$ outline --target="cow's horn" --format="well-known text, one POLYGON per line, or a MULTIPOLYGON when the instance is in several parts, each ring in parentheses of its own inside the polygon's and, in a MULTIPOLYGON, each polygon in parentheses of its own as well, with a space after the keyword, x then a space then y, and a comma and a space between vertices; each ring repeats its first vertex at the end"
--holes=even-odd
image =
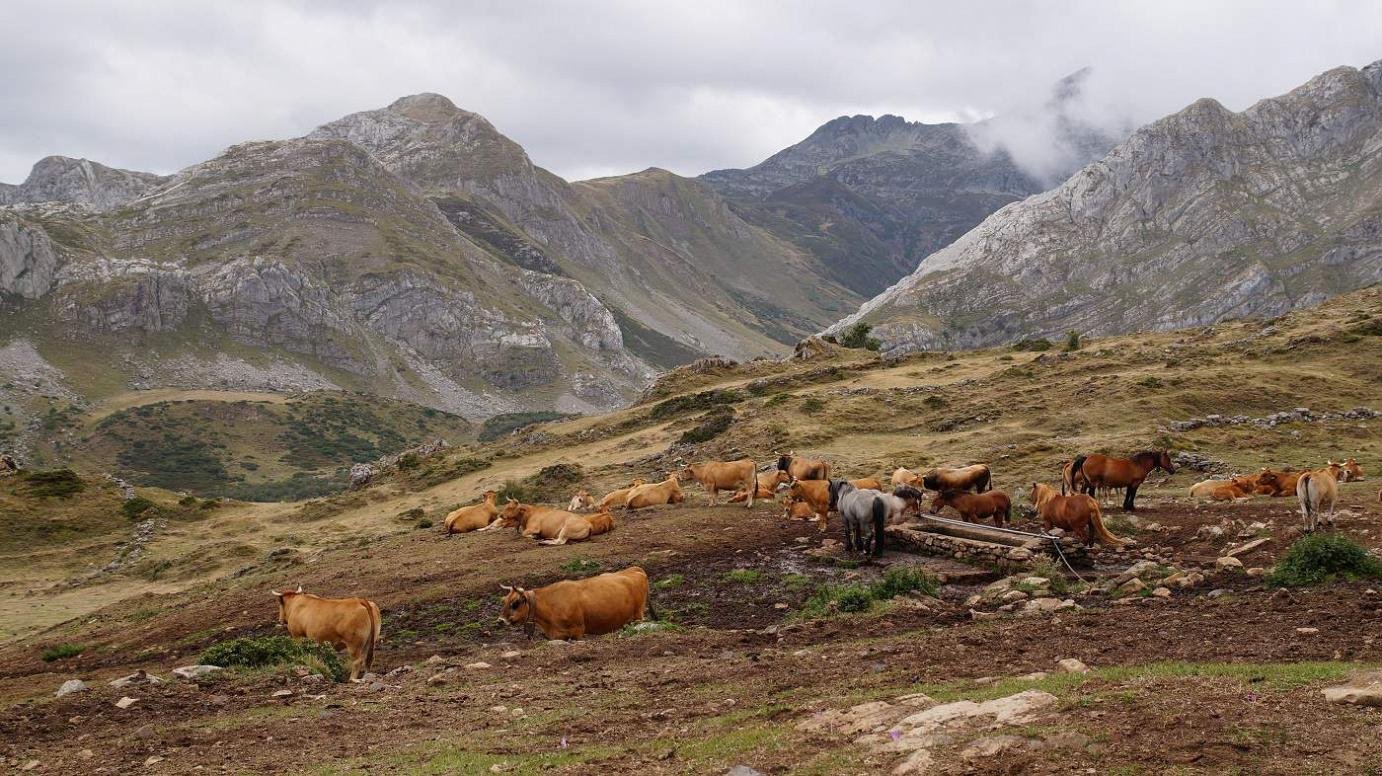
POLYGON ((511 586, 502 584, 499 584, 500 589, 506 592, 511 592, 515 589, 511 586))
POLYGON ((303 586, 301 584, 297 587, 296 594, 300 594, 304 592, 303 586))
POLYGON ((283 594, 278 591, 274 590, 271 590, 271 595, 275 597, 279 597, 283 594))

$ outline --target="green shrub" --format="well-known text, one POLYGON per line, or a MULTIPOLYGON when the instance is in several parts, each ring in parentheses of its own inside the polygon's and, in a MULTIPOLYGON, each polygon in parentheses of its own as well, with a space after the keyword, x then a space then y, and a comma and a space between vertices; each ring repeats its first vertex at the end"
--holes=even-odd
POLYGON ((1065 347, 1065 351, 1069 352, 1078 351, 1081 347, 1080 336, 1078 332, 1072 330, 1067 332, 1065 347))
POLYGON ((484 423, 478 437, 481 442, 490 441, 535 424, 565 419, 575 416, 569 414, 549 411, 506 413, 489 417, 484 423))
POLYGON ((851 584, 837 590, 834 599, 840 611, 847 612, 859 612, 866 611, 871 608, 874 600, 871 590, 863 585, 851 584))
POLYGON ((1382 578, 1382 561, 1370 555, 1364 547, 1341 534, 1312 534, 1304 537, 1292 544, 1283 558, 1274 568, 1268 578, 1269 585, 1283 587, 1291 587, 1309 585, 1341 579, 1350 580, 1382 578))
POLYGON ((136 519, 152 508, 156 506, 153 502, 146 498, 137 496, 126 501, 121 505, 121 512, 129 519, 136 519))
POLYGON ((861 348, 876 351, 881 348, 881 341, 871 336, 872 326, 864 322, 858 322, 848 329, 839 339, 839 345, 850 348, 861 348))
POLYGON ((600 570, 601 564, 597 561, 579 557, 575 557, 560 566, 561 570, 566 572, 576 574, 589 574, 600 570))
POLYGON ((741 584, 755 584, 761 581, 763 575, 761 571, 754 569, 735 569, 724 573, 723 578, 726 582, 741 584))
POLYGON ((675 588, 681 586, 685 581, 684 575, 680 574, 672 574, 658 580, 654 583, 654 587, 662 590, 675 588))
POLYGON ((215 644, 205 650, 200 657, 201 663, 228 668, 234 667, 255 668, 285 665, 305 665, 338 682, 344 681, 349 675, 338 654, 331 646, 306 639, 296 639, 281 635, 240 638, 215 644))
POLYGON ((736 403, 746 399, 746 395, 738 390, 730 389, 714 389, 698 393, 673 397, 654 405, 650 411, 650 417, 656 421, 696 411, 705 411, 736 403))
POLYGON ((84 645, 73 643, 64 643, 44 650, 42 654, 42 660, 46 662, 51 662, 62 659, 79 655, 87 649, 84 645))
POLYGON ((1025 338, 1013 344, 1012 349, 1016 351, 1030 351, 1037 352, 1050 350, 1053 345, 1050 341, 1044 338, 1025 338))
POLYGON ((875 600, 888 600, 897 596, 917 592, 933 596, 938 588, 938 582, 919 568, 903 566, 895 566, 886 571, 883 579, 873 584, 870 591, 875 600))
POLYGON ((416 528, 421 529, 425 529, 432 528, 433 524, 431 520, 425 518, 417 522, 416 528))
POLYGON ((29 472, 24 476, 29 495, 41 498, 53 497, 60 498, 67 498, 85 489, 84 484, 78 475, 70 469, 63 468, 53 470, 29 472))
POLYGON ((809 396, 802 401, 801 406, 801 410, 804 414, 813 415, 821 411, 825 408, 825 403, 819 398, 815 396, 809 396))
POLYGON ((700 417, 697 425, 683 433, 677 441, 681 444, 696 444, 710 440, 725 432, 732 423, 735 416, 734 408, 727 406, 722 406, 700 417))
POLYGON ((198 501, 198 497, 191 495, 186 495, 179 499, 178 505, 184 507, 190 507, 196 505, 198 501))

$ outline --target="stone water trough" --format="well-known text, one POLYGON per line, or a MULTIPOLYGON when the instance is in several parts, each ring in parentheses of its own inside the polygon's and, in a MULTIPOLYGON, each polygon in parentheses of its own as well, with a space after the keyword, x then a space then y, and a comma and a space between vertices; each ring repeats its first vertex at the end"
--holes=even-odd
MULTIPOLYGON (((1012 530, 1001 530, 991 526, 922 515, 920 520, 889 526, 884 529, 891 546, 898 549, 925 555, 953 558, 967 563, 991 566, 1001 570, 1029 568, 1038 557, 1057 558, 1052 537, 1012 530)), ((1071 537, 1058 537, 1062 552, 1070 563, 1078 567, 1091 565, 1084 546, 1071 537)))

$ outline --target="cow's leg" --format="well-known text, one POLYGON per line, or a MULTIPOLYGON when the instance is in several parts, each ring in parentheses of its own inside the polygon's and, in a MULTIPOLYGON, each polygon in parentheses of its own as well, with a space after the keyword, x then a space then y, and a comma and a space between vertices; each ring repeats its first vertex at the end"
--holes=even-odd
POLYGON ((708 504, 712 506, 716 505, 718 490, 715 486, 711 486, 708 490, 709 490, 708 499, 708 504))
POLYGON ((756 474, 751 471, 746 489, 748 494, 747 503, 747 508, 752 508, 757 494, 758 486, 756 474))

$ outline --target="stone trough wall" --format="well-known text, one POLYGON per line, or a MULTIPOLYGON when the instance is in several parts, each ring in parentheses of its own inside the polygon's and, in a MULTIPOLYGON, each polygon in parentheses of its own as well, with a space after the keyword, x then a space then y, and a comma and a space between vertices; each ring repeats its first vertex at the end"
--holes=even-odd
MULTIPOLYGON (((1050 540, 1033 539, 1020 546, 1015 546, 943 534, 927 530, 921 525, 909 523, 886 527, 885 532, 892 545, 904 550, 926 555, 952 558, 965 563, 992 567, 1003 571, 1030 568, 1036 559, 1042 557, 1055 558, 1050 540)), ((1069 538, 1062 538, 1062 551, 1073 566, 1088 566, 1090 562, 1084 546, 1069 538)))

